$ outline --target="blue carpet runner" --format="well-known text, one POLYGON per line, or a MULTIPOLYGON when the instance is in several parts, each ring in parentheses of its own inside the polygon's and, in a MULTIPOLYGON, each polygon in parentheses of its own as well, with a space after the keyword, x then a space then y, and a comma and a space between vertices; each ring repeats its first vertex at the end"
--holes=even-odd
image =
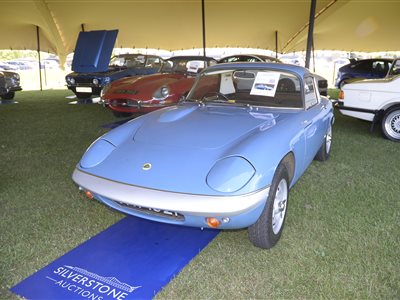
POLYGON ((59 258, 12 288, 11 291, 27 299, 80 299, 99 300, 112 299, 116 300, 133 299, 151 299, 192 259, 217 235, 219 231, 178 226, 153 222, 134 217, 128 216, 59 258))

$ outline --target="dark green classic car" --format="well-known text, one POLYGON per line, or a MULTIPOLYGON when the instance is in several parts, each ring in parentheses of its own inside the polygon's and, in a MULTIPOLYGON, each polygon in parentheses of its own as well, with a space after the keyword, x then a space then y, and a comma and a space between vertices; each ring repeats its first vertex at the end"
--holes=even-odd
POLYGON ((17 91, 21 91, 22 89, 20 85, 20 77, 18 73, 7 71, 1 71, 0 69, 0 95, 1 99, 6 100, 10 100, 14 98, 16 90, 17 91))

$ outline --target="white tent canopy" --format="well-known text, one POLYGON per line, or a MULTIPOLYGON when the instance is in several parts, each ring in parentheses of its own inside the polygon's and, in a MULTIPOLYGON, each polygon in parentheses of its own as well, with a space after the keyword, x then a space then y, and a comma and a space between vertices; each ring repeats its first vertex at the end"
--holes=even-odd
MULTIPOLYGON (((201 0, 120 0, 113 1, 95 0, 0 0, 1 17, 0 22, 0 49, 38 49, 37 27, 39 32, 40 50, 58 54, 63 61, 67 54, 74 51, 76 41, 79 31, 120 29, 115 47, 164 49, 172 51, 178 49, 210 47, 245 47, 267 49, 283 53, 306 50, 307 34, 311 0, 204 0, 205 46, 203 42, 203 17, 201 0)), ((381 51, 399 51, 400 32, 397 28, 397 16, 400 9, 400 0, 317 0, 314 33, 314 48, 318 50, 339 50, 372 52, 381 51)))

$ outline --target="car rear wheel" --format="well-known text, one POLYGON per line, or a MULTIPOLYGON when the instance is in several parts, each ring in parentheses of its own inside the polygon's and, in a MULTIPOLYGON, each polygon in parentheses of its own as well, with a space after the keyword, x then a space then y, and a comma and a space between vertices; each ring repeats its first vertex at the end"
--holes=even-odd
POLYGON ((400 106, 396 106, 387 110, 384 114, 381 125, 383 134, 385 137, 393 141, 400 142, 400 106))
POLYGON ((5 100, 10 100, 14 98, 15 94, 15 92, 9 92, 6 94, 1 96, 2 99, 5 100))
POLYGON ((332 138, 332 124, 329 124, 328 129, 326 133, 324 141, 320 148, 315 157, 316 160, 321 161, 325 161, 329 158, 331 150, 332 138))
POLYGON ((270 189, 267 201, 263 211, 257 222, 248 228, 249 240, 257 247, 268 249, 272 248, 280 239, 283 229, 287 210, 289 191, 289 182, 288 171, 284 164, 280 164, 277 169, 274 176, 270 189))

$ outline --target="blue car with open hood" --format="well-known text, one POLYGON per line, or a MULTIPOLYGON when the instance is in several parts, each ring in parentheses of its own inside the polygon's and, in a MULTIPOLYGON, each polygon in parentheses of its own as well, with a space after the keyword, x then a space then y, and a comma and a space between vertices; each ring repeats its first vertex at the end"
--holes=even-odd
POLYGON ((330 155, 332 139, 333 111, 331 100, 319 95, 314 75, 303 67, 274 63, 230 63, 211 66, 200 73, 187 97, 177 105, 152 112, 132 120, 116 128, 97 139, 87 150, 73 172, 73 180, 86 194, 121 212, 159 222, 203 228, 231 229, 248 228, 249 238, 254 245, 263 248, 272 248, 281 237, 287 212, 289 191, 314 159, 325 161, 330 155), (258 88, 267 85, 268 89, 258 88))
POLYGON ((154 74, 159 71, 164 61, 160 56, 136 53, 134 54, 130 53, 120 54, 112 56, 112 52, 118 32, 118 30, 98 30, 96 31, 80 32, 77 42, 72 63, 72 68, 73 72, 66 75, 67 88, 73 92, 77 98, 83 100, 91 98, 93 96, 99 96, 102 90, 105 86, 118 79, 134 76, 154 74))

